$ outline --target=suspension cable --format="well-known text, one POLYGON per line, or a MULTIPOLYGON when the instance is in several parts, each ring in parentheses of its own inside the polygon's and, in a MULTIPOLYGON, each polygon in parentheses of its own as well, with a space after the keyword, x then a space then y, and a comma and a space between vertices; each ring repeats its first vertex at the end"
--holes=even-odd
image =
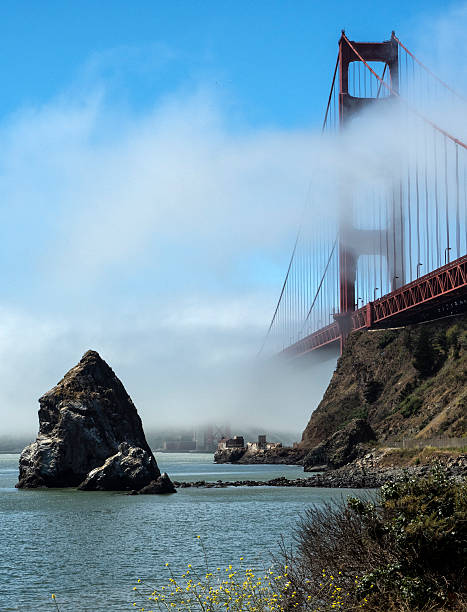
POLYGON ((313 300, 303 324, 301 332, 303 332, 304 327, 308 320, 310 316, 323 284, 325 277, 337 244, 338 236, 336 236, 328 259, 324 270, 318 287, 313 300))
MULTIPOLYGON (((279 309, 286 287, 295 255, 302 228, 302 223, 301 221, 297 234, 287 271, 282 287, 276 306, 274 313, 262 344, 257 356, 261 354, 265 346, 272 328, 276 319, 279 309)), ((326 125, 333 94, 337 72, 339 64, 339 54, 337 58, 332 81, 322 128, 323 133, 326 125)), ((324 279, 323 276, 318 291, 314 298, 312 306, 305 320, 305 324, 307 322, 316 299, 324 279)), ((332 251, 333 253, 335 246, 335 242, 332 251)), ((326 269, 327 270, 329 264, 329 260, 326 269)))
POLYGON ((332 96, 334 88, 337 71, 339 63, 339 54, 336 61, 336 65, 335 67, 332 81, 331 88, 329 95, 324 119, 322 127, 322 132, 324 132, 324 128, 325 129, 332 96))
POLYGON ((277 304, 269 327, 257 356, 259 356, 262 352, 266 343, 275 320, 287 283, 291 269, 294 258, 300 235, 301 231, 301 224, 297 234, 292 253, 289 263, 286 275, 284 281, 277 304))
MULTIPOLYGON (((386 71, 388 65, 389 64, 385 63, 381 79, 384 81, 384 79, 386 71)), ((382 84, 380 81, 377 93, 376 99, 379 99, 380 94, 382 86, 382 84)))
POLYGON ((460 99, 467 102, 467 100, 464 96, 460 94, 439 77, 417 58, 400 40, 394 33, 393 35, 394 40, 412 57, 413 61, 414 60, 427 72, 442 85, 452 93, 460 99))

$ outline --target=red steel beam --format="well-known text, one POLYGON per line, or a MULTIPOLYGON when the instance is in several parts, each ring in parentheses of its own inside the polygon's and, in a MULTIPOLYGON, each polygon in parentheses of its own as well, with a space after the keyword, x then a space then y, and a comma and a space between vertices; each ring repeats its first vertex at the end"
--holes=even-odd
POLYGON ((334 322, 329 325, 309 335, 297 342, 284 349, 280 354, 287 357, 292 357, 304 354, 330 344, 331 343, 340 341, 340 332, 338 323, 334 322))
POLYGON ((408 311, 437 301, 444 297, 467 290, 467 255, 465 255, 384 296, 373 302, 367 304, 352 314, 352 330, 374 327, 408 311))
MULTIPOLYGON (((467 255, 465 255, 380 298, 374 302, 370 302, 351 314, 351 325, 352 331, 368 328, 383 326, 392 322, 398 317, 409 311, 416 312, 418 308, 436 303, 444 298, 467 292, 467 255)), ((337 321, 314 332, 283 350, 280 354, 287 357, 296 357, 341 340, 341 331, 337 321)))

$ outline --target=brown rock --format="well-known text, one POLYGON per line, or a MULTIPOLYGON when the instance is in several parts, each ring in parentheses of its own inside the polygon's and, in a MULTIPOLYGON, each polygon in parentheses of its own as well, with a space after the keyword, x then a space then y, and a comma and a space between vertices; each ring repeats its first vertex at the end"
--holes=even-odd
POLYGON ((111 488, 115 490, 126 490, 133 476, 137 484, 130 488, 142 487, 161 476, 156 461, 147 443, 140 418, 132 401, 121 382, 105 361, 94 351, 87 351, 77 365, 68 372, 58 384, 39 399, 39 433, 36 441, 23 450, 19 461, 20 474, 17 488, 53 487, 74 487, 83 483, 83 488, 111 488), (89 473, 97 468, 103 468, 91 478, 89 473), (109 457, 113 460, 103 469, 109 457))

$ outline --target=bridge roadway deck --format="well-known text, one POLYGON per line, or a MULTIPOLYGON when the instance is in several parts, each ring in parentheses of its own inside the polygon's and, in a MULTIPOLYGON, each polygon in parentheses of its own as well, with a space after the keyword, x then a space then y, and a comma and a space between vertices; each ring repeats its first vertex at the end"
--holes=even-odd
MULTIPOLYGON (((467 254, 457 259, 383 296, 377 300, 368 303, 350 314, 350 331, 366 329, 392 327, 425 321, 448 315, 467 311, 467 254)), ((281 354, 287 357, 297 357, 337 342, 341 341, 342 333, 338 320, 322 328, 284 349, 281 354)))

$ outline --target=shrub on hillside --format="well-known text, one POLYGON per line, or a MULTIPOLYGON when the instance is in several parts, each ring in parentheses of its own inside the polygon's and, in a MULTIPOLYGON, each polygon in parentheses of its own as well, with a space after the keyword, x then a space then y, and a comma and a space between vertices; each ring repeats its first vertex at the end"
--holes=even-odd
POLYGON ((447 355, 447 348, 446 335, 443 330, 431 337, 427 328, 422 326, 414 343, 413 350, 413 364, 420 374, 425 377, 435 374, 443 364, 447 355))
POLYGON ((465 559, 467 555, 467 484, 457 482, 447 477, 438 466, 425 479, 406 475, 394 483, 383 486, 375 499, 362 500, 355 498, 322 508, 314 507, 307 511, 296 534, 297 552, 284 552, 286 562, 289 567, 289 579, 303 604, 309 596, 314 597, 324 567, 339 578, 340 583, 356 606, 367 600, 365 607, 370 610, 408 609, 415 610, 430 606, 430 609, 460 609, 465 596, 465 559))
POLYGON ((382 350, 385 348, 397 338, 399 334, 398 330, 389 329, 389 330, 384 331, 381 335, 378 343, 378 347, 382 350))
POLYGON ((461 350, 466 350, 467 346, 467 330, 463 329, 462 325, 460 323, 456 323, 447 330, 446 335, 446 341, 448 349, 452 349, 452 354, 455 359, 459 358, 461 350))
POLYGON ((416 394, 411 394, 401 402, 400 406, 400 410, 402 415, 407 418, 411 416, 416 415, 423 404, 423 399, 416 394))

